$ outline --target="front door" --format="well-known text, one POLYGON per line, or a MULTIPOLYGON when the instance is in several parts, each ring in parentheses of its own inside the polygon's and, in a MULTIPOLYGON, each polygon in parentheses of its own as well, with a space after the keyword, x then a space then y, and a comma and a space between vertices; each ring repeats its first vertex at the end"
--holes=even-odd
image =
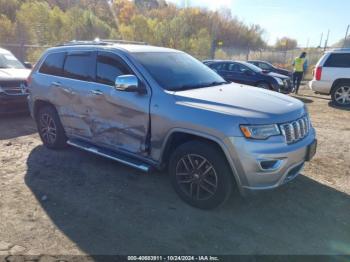
POLYGON ((123 75, 137 75, 124 61, 120 56, 114 53, 106 51, 101 51, 97 53, 96 73, 96 82, 90 89, 85 102, 93 143, 113 149, 123 150, 133 153, 145 153, 146 138, 148 133, 149 123, 149 114, 150 92, 143 94, 121 91, 115 89, 114 85, 116 77, 123 75))

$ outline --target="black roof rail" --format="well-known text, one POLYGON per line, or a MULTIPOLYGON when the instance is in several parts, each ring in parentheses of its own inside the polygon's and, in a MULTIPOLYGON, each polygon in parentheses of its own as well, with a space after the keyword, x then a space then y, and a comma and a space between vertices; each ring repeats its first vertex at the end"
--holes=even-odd
POLYGON ((69 42, 64 43, 57 46, 65 46, 84 45, 104 45, 119 44, 117 43, 124 44, 130 44, 149 45, 145 42, 143 42, 124 40, 105 39, 97 39, 93 40, 73 40, 69 42))

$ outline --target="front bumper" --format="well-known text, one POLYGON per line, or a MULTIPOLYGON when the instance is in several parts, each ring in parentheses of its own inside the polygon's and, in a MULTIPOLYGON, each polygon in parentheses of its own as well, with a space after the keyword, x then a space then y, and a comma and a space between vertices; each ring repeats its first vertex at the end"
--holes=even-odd
POLYGON ((11 95, 1 92, 0 93, 0 114, 15 113, 28 112, 28 107, 27 98, 28 94, 15 95, 11 95))
POLYGON ((315 141, 315 130, 311 127, 309 134, 303 139, 295 144, 287 145, 282 135, 278 136, 272 137, 267 140, 249 140, 243 137, 234 137, 228 138, 226 142, 228 146, 235 174, 238 181, 240 191, 249 190, 262 190, 275 188, 290 181, 300 173, 306 160, 307 150, 308 146, 315 141))

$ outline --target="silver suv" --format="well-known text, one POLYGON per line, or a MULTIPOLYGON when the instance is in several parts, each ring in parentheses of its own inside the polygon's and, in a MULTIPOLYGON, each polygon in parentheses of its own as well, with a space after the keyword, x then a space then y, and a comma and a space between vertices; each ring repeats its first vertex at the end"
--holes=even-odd
POLYGON ((305 161, 309 161, 316 151, 315 131, 310 122, 307 110, 301 101, 275 92, 237 84, 230 84, 209 68, 186 53, 172 49, 136 44, 119 44, 107 42, 73 42, 47 50, 35 67, 29 79, 29 102, 32 116, 36 121, 39 133, 44 144, 49 148, 55 149, 62 148, 67 144, 120 162, 146 172, 154 168, 159 169, 167 168, 174 188, 180 197, 189 204, 199 208, 208 209, 216 207, 227 199, 235 187, 243 194, 250 190, 270 189, 280 186, 297 176, 303 167, 305 161))

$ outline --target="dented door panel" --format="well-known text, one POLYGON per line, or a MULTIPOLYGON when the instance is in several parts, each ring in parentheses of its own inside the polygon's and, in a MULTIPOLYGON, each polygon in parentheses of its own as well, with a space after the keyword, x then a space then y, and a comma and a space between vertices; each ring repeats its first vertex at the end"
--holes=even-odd
POLYGON ((101 84, 95 84, 94 88, 96 88, 104 94, 98 95, 91 94, 86 97, 85 104, 88 116, 86 120, 90 128, 91 137, 93 142, 97 144, 101 144, 116 149, 123 149, 135 153, 144 153, 145 143, 147 134, 149 121, 148 109, 149 105, 149 96, 135 93, 130 93, 116 90, 113 87, 101 84))

